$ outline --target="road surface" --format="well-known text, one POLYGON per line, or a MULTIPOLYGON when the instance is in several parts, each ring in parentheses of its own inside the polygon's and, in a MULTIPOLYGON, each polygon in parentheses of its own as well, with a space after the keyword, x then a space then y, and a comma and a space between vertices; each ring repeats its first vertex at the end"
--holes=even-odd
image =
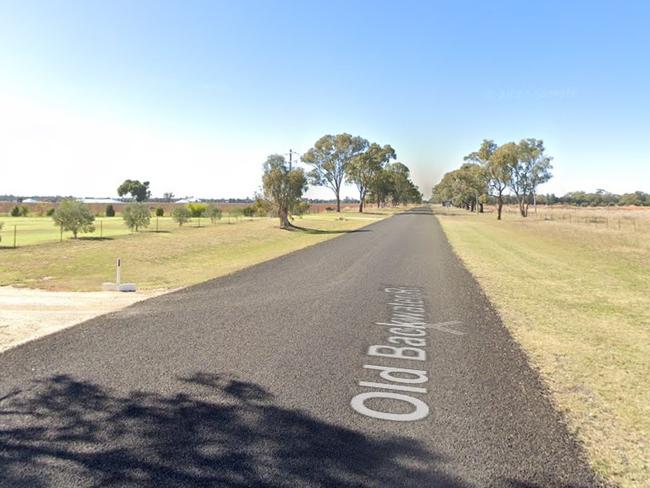
POLYGON ((475 281, 453 254, 436 219, 425 209, 407 212, 321 244, 182 291, 159 297, 0 354, 0 487, 170 486, 261 487, 438 487, 585 488, 597 485, 582 452, 549 402, 537 375, 531 370, 518 346, 512 341, 475 281))

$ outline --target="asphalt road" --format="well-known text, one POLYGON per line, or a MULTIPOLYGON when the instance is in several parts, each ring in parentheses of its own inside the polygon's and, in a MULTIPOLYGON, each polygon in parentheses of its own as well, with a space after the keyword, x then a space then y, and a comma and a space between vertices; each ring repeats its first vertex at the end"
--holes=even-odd
POLYGON ((546 398, 545 390, 469 273, 454 256, 435 218, 426 209, 398 215, 363 229, 226 277, 156 298, 0 354, 0 487, 134 486, 297 487, 308 486, 357 487, 438 487, 585 488, 597 485, 581 451, 546 398))

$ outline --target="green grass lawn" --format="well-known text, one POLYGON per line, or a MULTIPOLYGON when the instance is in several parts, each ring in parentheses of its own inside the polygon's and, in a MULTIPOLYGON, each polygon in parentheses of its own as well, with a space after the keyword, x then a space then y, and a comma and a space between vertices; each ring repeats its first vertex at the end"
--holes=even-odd
MULTIPOLYGON (((61 236, 65 240, 72 239, 72 232, 63 232, 62 236, 59 228, 54 223, 51 217, 0 217, 0 222, 5 223, 0 232, 0 247, 13 247, 14 225, 16 229, 16 243, 18 247, 51 242, 60 242, 61 236)), ((132 233, 126 226, 121 216, 116 217, 97 217, 95 221, 95 231, 91 233, 80 233, 79 238, 83 240, 120 236, 132 233)), ((177 229, 178 224, 173 221, 171 217, 152 217, 150 226, 145 230, 149 232, 160 231, 171 231, 177 229)), ((199 222, 196 218, 184 226, 191 227, 210 225, 210 219, 202 218, 199 222)), ((242 217, 234 218, 225 213, 221 223, 234 223, 242 221, 242 217)))
POLYGON ((650 233, 574 224, 564 221, 525 220, 509 214, 499 223, 493 214, 479 215, 436 207, 437 216, 454 249, 477 279, 502 316, 505 324, 525 350, 549 386, 556 404, 566 415, 570 426, 584 444, 596 471, 623 487, 649 487, 650 481, 650 233))
POLYGON ((122 281, 135 282, 140 289, 177 288, 227 274, 259 262, 311 245, 372 223, 394 213, 394 209, 360 215, 353 212, 337 214, 314 214, 297 217, 294 223, 304 229, 289 231, 279 229, 277 219, 265 218, 230 220, 226 217, 214 225, 206 218, 199 229, 195 221, 180 228, 169 219, 160 219, 159 232, 155 232, 155 217, 149 230, 132 234, 124 227, 120 218, 106 219, 103 239, 68 239, 58 243, 58 231, 50 229, 51 219, 24 218, 25 234, 31 232, 32 244, 41 241, 39 245, 25 245, 16 249, 5 247, 0 249, 0 285, 15 285, 54 290, 86 291, 100 289, 103 282, 114 280, 116 258, 122 258, 122 281))

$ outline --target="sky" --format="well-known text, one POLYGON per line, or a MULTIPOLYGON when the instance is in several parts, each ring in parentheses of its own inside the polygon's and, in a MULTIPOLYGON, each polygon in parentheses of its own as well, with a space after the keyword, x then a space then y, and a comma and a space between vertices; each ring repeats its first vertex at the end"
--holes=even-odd
MULTIPOLYGON (((540 192, 592 191, 601 188, 618 193, 650 189, 650 161, 645 147, 650 140, 650 3, 618 1, 507 2, 427 1, 185 1, 0 0, 0 194, 41 195, 112 196, 124 178, 150 180, 154 197, 169 191, 180 197, 247 197, 259 190, 263 163, 269 153, 306 152, 321 135, 347 132, 381 144, 391 144, 426 196, 445 172, 457 168, 485 137, 502 143, 528 137, 542 138, 554 165, 554 177, 540 192)), ((313 188, 307 197, 330 198, 330 190, 313 188)), ((343 193, 355 196, 351 186, 343 193)))

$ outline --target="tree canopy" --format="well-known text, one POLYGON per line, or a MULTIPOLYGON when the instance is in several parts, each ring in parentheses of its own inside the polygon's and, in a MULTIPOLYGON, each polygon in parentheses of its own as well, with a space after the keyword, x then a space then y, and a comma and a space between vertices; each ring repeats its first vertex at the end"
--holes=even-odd
POLYGON ((501 219, 505 192, 509 191, 516 197, 520 213, 525 218, 528 214, 528 208, 531 203, 535 206, 538 187, 552 177, 551 157, 546 155, 542 140, 530 138, 521 140, 519 143, 509 142, 499 146, 489 139, 484 139, 478 150, 469 154, 463 159, 467 162, 458 169, 444 175, 440 182, 433 190, 434 199, 470 209, 479 209, 482 201, 486 200, 489 193, 497 199, 497 218, 501 219))
POLYGON ((396 154, 393 148, 389 145, 380 146, 378 143, 371 143, 366 150, 360 153, 351 160, 347 168, 347 181, 354 184, 359 192, 359 212, 363 212, 365 202, 368 191, 378 178, 390 160, 396 158, 396 154))
POLYGON ((52 216, 55 223, 66 231, 72 231, 74 239, 77 239, 79 232, 87 233, 95 231, 94 222, 95 218, 88 205, 75 199, 64 199, 58 205, 52 216))
POLYGON ((139 180, 133 180, 127 179, 118 187, 117 192, 120 197, 122 197, 129 194, 131 198, 138 202, 142 202, 147 200, 150 198, 151 194, 149 187, 150 183, 149 181, 140 182, 139 180))
POLYGON ((367 140, 359 136, 353 136, 346 133, 335 135, 326 135, 320 138, 302 157, 303 162, 313 167, 308 176, 310 183, 316 186, 323 186, 331 189, 335 195, 337 212, 340 212, 340 192, 345 179, 348 174, 350 165, 354 158, 366 150, 369 144, 367 140))
POLYGON ((282 155, 275 154, 269 156, 263 166, 264 170, 263 179, 263 189, 265 197, 275 205, 280 222, 280 227, 286 229, 292 227, 289 220, 289 216, 293 208, 300 200, 304 192, 307 188, 307 179, 302 168, 294 168, 290 169, 286 160, 282 155))

